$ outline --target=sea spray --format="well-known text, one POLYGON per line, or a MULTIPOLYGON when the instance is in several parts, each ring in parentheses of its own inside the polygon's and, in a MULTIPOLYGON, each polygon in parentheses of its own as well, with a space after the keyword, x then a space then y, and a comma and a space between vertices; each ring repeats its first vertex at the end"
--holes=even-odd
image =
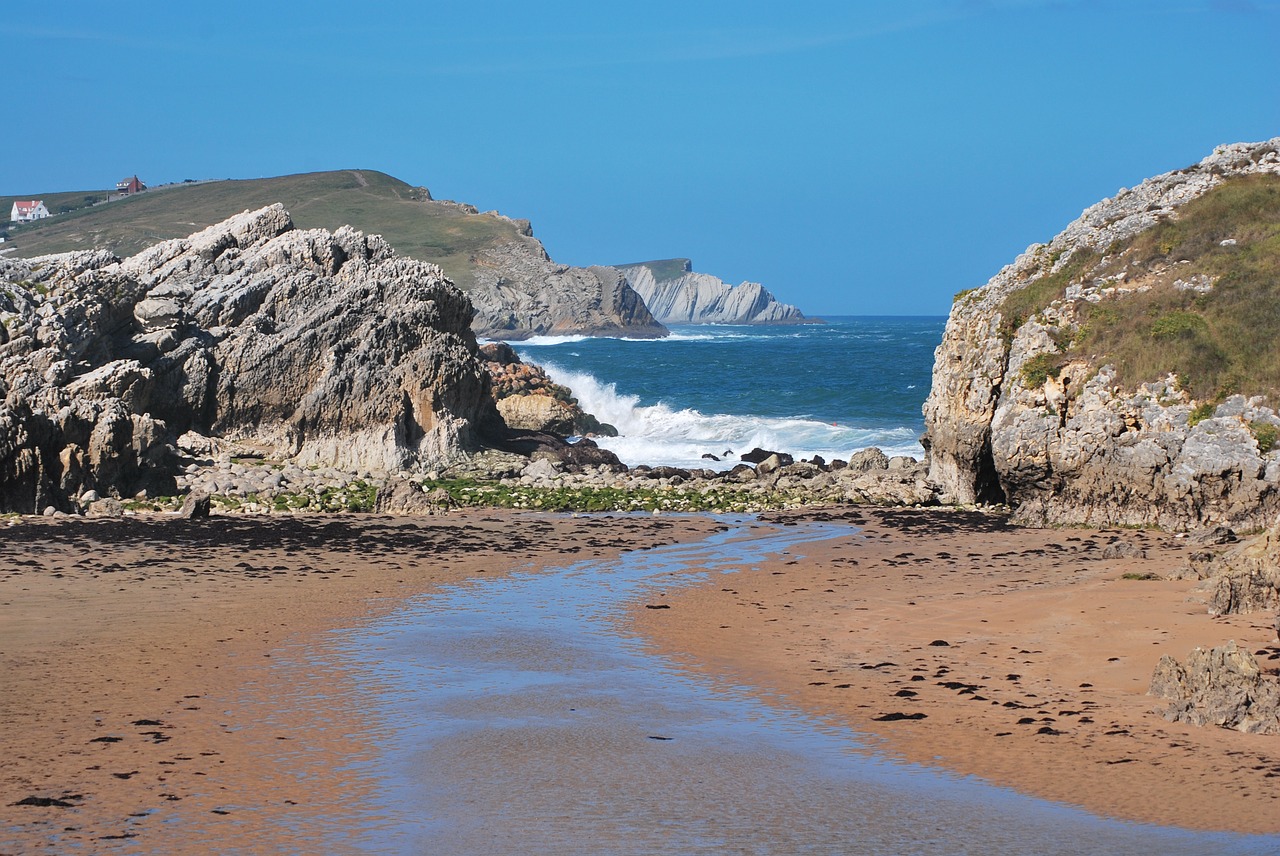
POLYGON ((922 404, 929 388, 933 351, 939 340, 945 318, 839 318, 826 325, 794 327, 726 326, 675 327, 669 339, 633 340, 546 337, 514 343, 525 359, 545 366, 555 381, 569 387, 587 411, 617 428, 622 436, 599 440, 627 463, 722 468, 737 464, 739 455, 756 447, 785 451, 799 458, 845 459, 860 449, 876 445, 889 454, 921 457, 922 404))

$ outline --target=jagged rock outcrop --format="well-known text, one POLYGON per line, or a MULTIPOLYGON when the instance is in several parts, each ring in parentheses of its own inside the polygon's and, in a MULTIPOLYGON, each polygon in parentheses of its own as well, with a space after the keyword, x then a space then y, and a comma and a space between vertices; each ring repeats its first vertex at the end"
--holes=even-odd
POLYGON ((609 267, 579 268, 552 262, 541 243, 533 237, 527 228, 513 240, 481 251, 473 257, 473 287, 467 292, 477 310, 472 326, 478 337, 494 339, 521 340, 540 335, 580 335, 637 338, 655 338, 669 335, 665 327, 658 322, 621 273, 609 267))
POLYGON ((594 435, 617 436, 617 431, 583 410, 568 388, 553 382, 542 367, 524 362, 509 345, 500 342, 485 344, 480 350, 485 367, 491 378, 492 391, 500 414, 510 429, 546 432, 567 436, 573 435, 590 436, 594 435))
POLYGON ((1261 670, 1254 656, 1231 641, 1225 645, 1206 650, 1198 648, 1190 654, 1184 666, 1171 656, 1162 657, 1154 672, 1149 694, 1167 701, 1154 710, 1170 721, 1184 722, 1198 726, 1215 725, 1248 733, 1280 734, 1280 676, 1261 670))
POLYGON ((28 512, 48 505, 67 510, 83 492, 129 497, 138 491, 173 492, 177 436, 190 431, 251 443, 300 465, 323 464, 358 472, 412 469, 478 447, 481 431, 501 431, 470 325, 471 304, 433 265, 397 257, 385 240, 352 230, 296 230, 281 205, 239 215, 184 239, 168 240, 123 261, 99 252, 0 262, 0 505, 0 511, 28 512))
POLYGON ((1262 397, 1197 398, 1188 390, 1196 379, 1173 364, 1135 378, 1139 360, 1114 361, 1115 339, 1107 340, 1098 330, 1119 329, 1124 317, 1164 313, 1120 345, 1139 352, 1167 342, 1193 342, 1210 366, 1217 357, 1208 330, 1199 308, 1215 297, 1214 284, 1239 261, 1233 256, 1257 230, 1242 229, 1249 234, 1216 234, 1213 223, 1189 238, 1173 232, 1144 249, 1141 241, 1155 229, 1179 223, 1183 208, 1235 180, 1280 176, 1280 137, 1267 143, 1225 146, 1193 167, 1151 178, 1091 207, 1047 245, 1034 245, 981 288, 957 296, 935 359, 932 388, 924 409, 931 478, 949 500, 1009 502, 1024 522, 1154 524, 1176 529, 1221 523, 1252 529, 1269 525, 1280 511, 1280 454, 1273 448, 1280 420, 1262 397), (1179 256, 1179 241, 1197 243, 1199 256, 1179 256))
POLYGON ((652 263, 618 266, 631 286, 642 298, 656 319, 665 324, 783 324, 806 323, 805 317, 796 307, 778 302, 772 294, 759 283, 747 282, 732 286, 711 275, 693 272, 689 260, 685 259, 674 277, 664 270, 671 265, 656 266, 652 263))

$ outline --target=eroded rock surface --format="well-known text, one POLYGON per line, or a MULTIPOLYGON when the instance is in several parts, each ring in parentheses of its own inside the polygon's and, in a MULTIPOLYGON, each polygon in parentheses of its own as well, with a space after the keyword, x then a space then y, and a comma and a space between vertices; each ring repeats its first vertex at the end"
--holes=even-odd
POLYGON ((1253 655, 1232 643, 1206 650, 1198 648, 1190 654, 1184 665, 1168 655, 1161 658, 1154 673, 1149 694, 1166 701, 1154 709, 1166 719, 1200 726, 1215 725, 1248 733, 1280 734, 1280 677, 1262 670, 1253 655))
POLYGON ((568 334, 638 338, 654 338, 668 335, 666 328, 653 317, 645 303, 617 269, 606 267, 574 267, 553 262, 539 241, 528 234, 478 253, 473 260, 473 286, 468 293, 477 311, 472 327, 482 339, 521 340, 535 336, 568 334))
POLYGON ((1102 262, 1137 235, 1177 216, 1181 207, 1234 178, 1280 174, 1279 138, 1266 143, 1225 146, 1193 167, 1152 178, 1090 208, 1047 245, 1034 245, 981 288, 958 295, 936 354, 931 391, 924 408, 931 477, 946 499, 963 503, 1008 501, 1020 521, 1034 523, 1113 523, 1193 528, 1217 523, 1256 529, 1269 525, 1280 511, 1280 451, 1272 448, 1279 418, 1262 398, 1231 397, 1218 405, 1193 399, 1176 375, 1140 378, 1141 383, 1120 385, 1115 367, 1070 346, 1088 331, 1081 322, 1081 309, 1095 304, 1123 314, 1127 301, 1163 288, 1173 293, 1214 287, 1208 280, 1182 278, 1178 261, 1171 259, 1091 279, 1087 269, 1057 297, 1045 285, 1090 253, 1102 262), (1017 293, 1042 288, 1050 295, 1017 318, 1009 300, 1017 293))
POLYGON ((478 445, 481 431, 501 429, 471 331, 471 304, 433 265, 401 258, 381 239, 352 230, 296 230, 281 205, 238 215, 184 239, 167 240, 123 261, 101 252, 0 261, 0 458, 0 511, 28 512, 49 505, 68 510, 85 491, 114 497, 174 492, 178 437, 186 432, 252 444, 299 465, 335 466, 351 471, 399 471, 458 456, 478 445))
POLYGON ((509 428, 563 435, 602 436, 616 436, 616 430, 583 410, 568 388, 553 382, 542 367, 522 361, 513 349, 505 343, 490 343, 481 347, 481 355, 492 382, 492 390, 498 409, 509 428))

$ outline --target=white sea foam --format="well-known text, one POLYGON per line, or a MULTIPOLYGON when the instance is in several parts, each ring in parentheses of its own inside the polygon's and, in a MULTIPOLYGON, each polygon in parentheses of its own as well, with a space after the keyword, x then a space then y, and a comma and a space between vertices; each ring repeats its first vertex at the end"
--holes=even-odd
POLYGON ((848 458, 854 452, 874 445, 891 455, 906 455, 919 458, 924 454, 914 430, 908 427, 879 429, 829 423, 803 418, 782 418, 703 413, 692 409, 673 409, 663 404, 641 405, 638 397, 618 393, 615 384, 604 384, 588 373, 569 371, 549 363, 543 366, 554 381, 569 387, 585 410, 618 429, 620 437, 596 439, 601 446, 615 452, 624 463, 725 469, 738 463, 738 456, 756 447, 789 453, 798 459, 819 455, 828 460, 848 458), (718 463, 702 457, 705 453, 722 458, 718 463))
MULTIPOLYGON (((582 335, 547 335, 543 336, 534 336, 527 339, 514 341, 508 343, 521 347, 529 346, 534 347, 577 343, 585 340, 589 337, 582 335)), ((488 344, 499 341, 508 341, 499 339, 480 339, 479 344, 488 344)))

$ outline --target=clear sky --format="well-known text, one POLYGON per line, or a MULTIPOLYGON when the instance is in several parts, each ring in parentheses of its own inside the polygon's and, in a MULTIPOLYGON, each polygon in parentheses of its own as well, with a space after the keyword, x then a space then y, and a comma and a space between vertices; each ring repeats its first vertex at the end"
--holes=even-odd
POLYGON ((8 133, 0 152, 0 194, 101 188, 135 172, 151 185, 190 178, 248 178, 339 168, 378 169, 447 197, 530 220, 555 260, 579 265, 689 256, 696 268, 733 282, 754 279, 810 314, 946 314, 953 292, 980 284, 1031 243, 1049 239, 1090 204, 1146 177, 1195 162, 1219 144, 1280 136, 1280 0, 845 0, 841 2, 497 2, 224 0, 214 3, 45 0, 7 3, 0 19, 0 48, 8 66, 3 101, 8 133))

